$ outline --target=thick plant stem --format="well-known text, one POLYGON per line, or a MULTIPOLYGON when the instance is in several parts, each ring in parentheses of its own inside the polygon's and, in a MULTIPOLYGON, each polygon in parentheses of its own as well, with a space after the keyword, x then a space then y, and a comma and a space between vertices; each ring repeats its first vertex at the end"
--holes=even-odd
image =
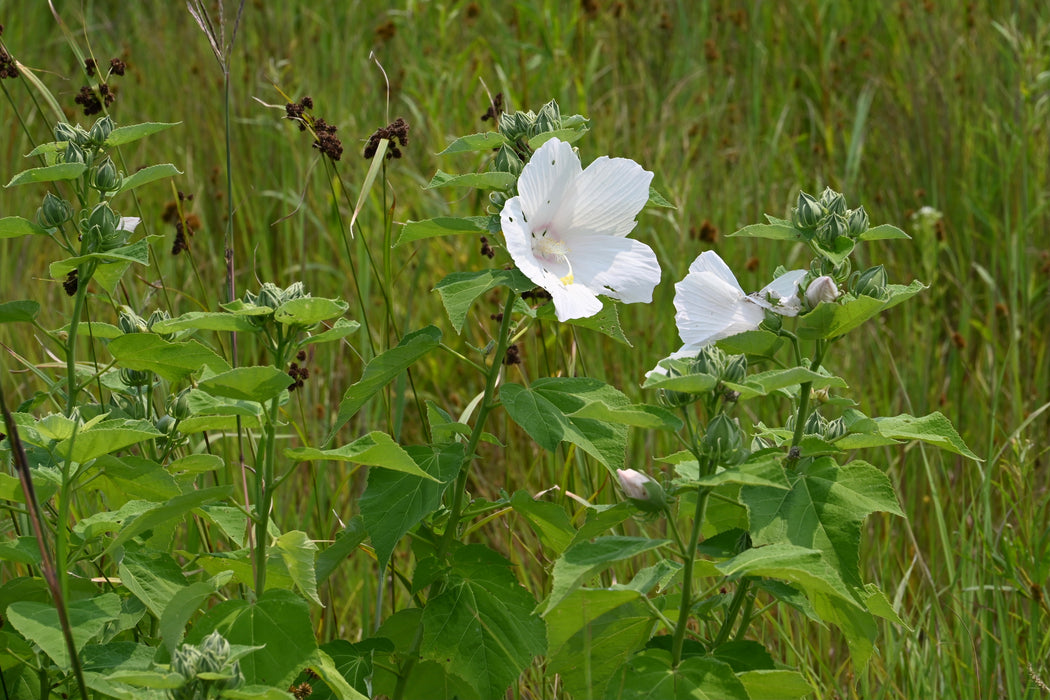
POLYGON ((693 570, 696 558, 696 550, 705 516, 706 506, 710 489, 700 489, 697 494, 697 500, 688 548, 682 555, 684 560, 682 596, 678 619, 675 629, 672 642, 672 667, 677 667, 681 660, 686 630, 690 616, 692 606, 693 584, 693 570))
POLYGON ((747 597, 750 590, 750 580, 745 578, 738 585, 731 601, 722 625, 716 637, 712 643, 712 648, 716 648, 727 641, 731 634, 742 605, 747 597))
POLYGON ((276 430, 279 408, 279 396, 271 400, 269 420, 265 430, 263 450, 256 468, 256 484, 254 560, 255 591, 257 598, 261 596, 265 589, 268 552, 268 525, 274 490, 274 456, 276 441, 276 430))
POLYGON ((83 312, 87 291, 87 287, 93 273, 93 265, 89 263, 77 269, 77 290, 74 301, 74 308, 70 321, 66 346, 67 385, 66 390, 67 395, 66 412, 67 417, 71 416, 76 404, 76 399, 78 391, 76 379, 76 342, 80 318, 83 312), (87 274, 81 275, 81 270, 87 274))
MULTIPOLYGON (((795 448, 799 445, 803 437, 805 424, 809 416, 809 405, 812 382, 801 383, 799 402, 791 448, 795 448)), ((821 365, 827 346, 827 341, 818 340, 816 346, 813 359, 810 365, 810 370, 816 372, 821 365)))

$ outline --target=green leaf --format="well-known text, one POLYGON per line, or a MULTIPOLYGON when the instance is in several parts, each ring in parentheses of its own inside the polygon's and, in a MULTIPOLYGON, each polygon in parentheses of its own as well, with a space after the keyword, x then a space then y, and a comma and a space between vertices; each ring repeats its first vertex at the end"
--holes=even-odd
POLYGON ((737 677, 746 689, 750 698, 761 698, 765 700, 797 700, 813 693, 814 689, 801 673, 790 670, 760 669, 738 673, 737 677))
POLYGON ((436 446, 407 446, 406 450, 426 479, 408 473, 383 470, 370 470, 368 477, 368 485, 358 503, 365 528, 371 537, 378 561, 385 565, 401 537, 440 506, 441 498, 448 484, 456 478, 464 457, 462 444, 456 443, 436 446))
POLYGON ((648 375, 641 387, 648 389, 660 389, 686 393, 701 394, 712 390, 719 383, 719 377, 706 374, 688 374, 676 376, 670 376, 653 373, 648 375))
MULTIPOLYGON (((120 458, 110 455, 97 458, 91 468, 92 478, 97 471, 98 478, 92 480, 89 487, 101 490, 108 502, 115 505, 130 501, 132 496, 153 501, 162 501, 182 493, 175 478, 161 464, 132 454, 120 458)), ((200 455, 206 457, 214 457, 210 455, 200 455)))
POLYGON ((164 163, 145 167, 124 178, 119 191, 121 193, 129 191, 146 184, 162 179, 176 176, 183 174, 175 166, 169 163, 164 163))
POLYGON ((587 541, 577 542, 571 546, 558 558, 553 567, 551 591, 545 606, 543 616, 547 617, 571 594, 613 563, 634 557, 667 544, 668 540, 656 540, 637 537, 609 536, 587 541))
MULTIPOLYGON (((492 233, 493 217, 483 216, 474 217, 440 217, 419 221, 409 221, 404 224, 395 245, 399 245, 418 240, 452 235, 492 233)), ((497 222, 496 231, 500 230, 497 222)))
POLYGON ((274 320, 281 324, 306 328, 310 328, 325 320, 341 316, 345 313, 348 308, 347 302, 337 299, 331 299, 316 297, 301 297, 284 302, 274 310, 274 320))
POLYGON ((498 132, 484 132, 461 137, 454 141, 441 152, 437 155, 445 155, 466 152, 489 151, 499 147, 507 142, 506 138, 498 132))
POLYGON ((918 418, 904 413, 894 417, 885 417, 875 418, 879 433, 885 437, 904 440, 919 440, 976 461, 983 461, 968 448, 949 420, 939 412, 935 412, 918 418))
POLYGON ((536 285, 515 268, 511 270, 493 269, 471 272, 458 272, 448 275, 435 286, 453 326, 458 334, 462 331, 470 307, 478 297, 496 287, 505 286, 518 293, 534 289, 536 285))
POLYGON ((659 207, 675 209, 676 207, 659 192, 650 185, 647 204, 659 207))
POLYGON ((600 381, 586 378, 543 378, 535 382, 527 389, 512 383, 503 385, 500 390, 500 397, 508 413, 536 442, 549 451, 554 451, 560 442, 566 441, 578 446, 612 470, 623 467, 625 457, 627 429, 625 425, 613 424, 586 418, 577 418, 568 415, 580 409, 589 402, 602 401, 614 409, 628 407, 629 401, 623 393, 600 381))
POLYGON ((102 554, 108 554, 134 537, 151 529, 171 521, 180 519, 200 505, 228 497, 232 490, 232 485, 221 486, 190 491, 170 499, 163 503, 152 504, 146 511, 126 521, 114 539, 106 548, 102 554))
POLYGON ((717 346, 729 354, 745 354, 757 357, 773 357, 787 340, 771 332, 763 330, 751 330, 718 341, 717 346))
POLYGON ((870 228, 858 236, 857 240, 862 241, 866 241, 896 239, 910 239, 911 237, 897 227, 887 224, 884 224, 870 228))
POLYGON ((315 566, 315 555, 318 549, 317 545, 303 531, 293 530, 280 535, 274 542, 273 549, 280 554, 296 587, 302 595, 323 608, 317 593, 317 582, 315 566))
POLYGON ((426 189, 433 189, 445 187, 468 187, 501 190, 506 190, 515 184, 517 179, 513 174, 500 171, 491 171, 478 173, 458 174, 451 174, 438 170, 426 187, 426 189))
POLYGON ((145 604, 156 618, 161 618, 174 595, 189 584, 182 570, 170 555, 165 552, 150 550, 136 546, 128 546, 118 567, 118 571, 123 585, 145 604))
POLYGON ((103 421, 78 432, 72 437, 60 441, 55 447, 55 451, 62 457, 82 464, 99 456, 120 450, 147 440, 151 440, 162 435, 149 421, 120 419, 103 421))
POLYGON ((153 372, 169 382, 175 383, 205 367, 218 374, 230 371, 231 367, 223 358, 197 341, 171 342, 158 335, 151 333, 129 333, 112 340, 107 347, 110 352, 118 361, 120 366, 128 369, 153 372))
POLYGON ((778 543, 749 549, 728 560, 715 564, 715 569, 730 577, 766 577, 780 579, 800 586, 812 600, 822 595, 842 600, 859 612, 863 610, 854 590, 844 583, 838 571, 827 562, 820 551, 785 543, 778 543))
POLYGON ((649 649, 635 656, 622 666, 608 686, 605 697, 623 700, 750 700, 745 687, 733 672, 729 665, 706 656, 691 656, 683 659, 677 667, 672 667, 670 652, 662 649, 649 649))
MULTIPOLYGON (((385 655, 395 651, 394 644, 386 638, 367 638, 355 644, 339 638, 324 644, 320 647, 320 651, 328 655, 336 671, 359 693, 368 693, 373 672, 373 660, 376 655, 385 655)), ((322 700, 335 696, 315 687, 311 698, 322 700)))
MULTIPOLYGON (((53 604, 30 601, 9 604, 5 617, 25 638, 35 643, 61 668, 68 671, 71 665, 68 651, 59 621, 58 612, 53 604)), ((69 602, 67 606, 67 617, 72 633, 75 648, 78 652, 109 623, 117 619, 121 610, 120 598, 114 593, 107 593, 88 599, 69 602)))
POLYGON ((17 300, 0 303, 0 323, 25 322, 32 322, 38 314, 40 309, 40 303, 30 300, 17 300))
POLYGON ((0 218, 0 239, 20 237, 26 235, 32 235, 47 234, 48 231, 34 222, 22 217, 13 216, 9 217, 0 218))
MULTIPOLYGON (((571 319, 563 323, 599 332, 628 347, 633 347, 621 327, 618 311, 618 303, 609 297, 601 297, 602 309, 594 315, 588 317, 571 319)), ((536 311, 536 317, 543 320, 556 321, 556 310, 552 302, 539 307, 536 311)))
POLYGON ((818 373, 803 367, 792 367, 794 368, 772 370, 747 376, 745 382, 741 384, 726 382, 727 387, 739 392, 741 399, 767 395, 779 390, 800 385, 806 382, 811 383, 811 389, 815 390, 828 387, 843 388, 848 388, 846 382, 841 378, 818 373))
POLYGON ((225 572, 205 581, 195 582, 175 591, 160 616, 158 630, 170 654, 177 648, 183 637, 186 625, 197 613, 205 602, 233 577, 230 572, 225 572))
POLYGON ((366 366, 360 380, 350 387, 345 394, 340 404, 336 420, 325 442, 329 443, 340 428, 348 422, 367 401, 418 359, 438 346, 441 338, 441 331, 434 326, 428 326, 405 335, 397 346, 373 358, 366 366))
POLYGON ((158 321, 151 329, 154 333, 168 334, 187 329, 219 331, 244 331, 255 332, 261 328, 252 323, 248 315, 237 315, 227 312, 188 312, 175 318, 158 321))
POLYGON ((253 605, 242 599, 233 599, 222 602, 212 608, 195 624, 187 638, 188 643, 197 644, 213 631, 217 630, 232 644, 261 647, 239 659, 246 683, 287 688, 302 667, 307 665, 317 647, 308 605, 304 600, 287 590, 267 590, 253 605))
POLYGON ((532 613, 536 602, 530 593, 518 584, 508 561, 483 545, 465 545, 453 555, 451 573, 442 592, 428 601, 423 613, 423 632, 422 655, 463 676, 483 698, 502 697, 509 685, 531 664, 533 659, 547 651, 544 623, 532 613))
POLYGON ((168 129, 181 124, 181 122, 169 123, 146 122, 137 124, 117 127, 112 130, 104 142, 104 147, 111 147, 118 146, 133 142, 145 137, 168 129))
POLYGON ((861 325, 869 319, 917 294, 927 287, 920 282, 915 281, 906 287, 899 285, 887 285, 887 299, 881 299, 865 296, 850 299, 841 303, 829 304, 821 304, 812 311, 800 317, 797 333, 800 338, 811 339, 823 338, 828 339, 840 336, 861 325))
MULTIPOLYGON (((406 698, 456 698, 460 700, 492 700, 481 696, 460 676, 448 671, 439 663, 421 658, 414 666, 404 686, 402 696, 406 698)), ((377 632, 375 638, 389 640, 396 649, 406 649, 411 648, 421 625, 422 610, 418 608, 403 608, 387 618, 377 632)), ((375 664, 373 676, 373 697, 393 697, 399 680, 392 671, 397 664, 387 662, 375 664)))
POLYGON ((288 388, 292 381, 286 372, 271 366, 257 366, 235 368, 201 381, 198 385, 200 389, 212 395, 241 400, 263 402, 275 397, 288 388))
POLYGON ((509 502, 516 512, 523 516, 539 537, 545 548, 558 556, 569 546, 576 531, 572 525, 568 514, 564 508, 554 503, 534 499, 527 491, 519 490, 512 495, 509 502))
POLYGON ((299 448, 287 449, 285 455, 297 461, 308 461, 327 460, 349 462, 402 472, 426 479, 436 480, 421 469, 407 452, 387 434, 379 431, 374 431, 349 444, 338 448, 325 450, 314 448, 299 448))
POLYGON ((340 340, 354 333, 360 329, 360 324, 355 321, 349 321, 340 317, 333 323, 331 328, 314 334, 301 339, 298 343, 298 347, 305 347, 309 345, 340 340))
POLYGON ((815 239, 816 247, 820 254, 835 265, 840 265, 850 254, 854 249, 856 244, 854 240, 846 236, 840 236, 833 241, 832 248, 825 247, 819 240, 815 239))
MULTIPOLYGON (((337 698, 341 700, 369 700, 369 696, 365 694, 368 690, 362 691, 353 686, 337 666, 334 659, 321 648, 315 650, 311 658, 309 667, 326 686, 328 690, 335 691, 330 697, 337 698)), ((310 695, 318 700, 323 700, 327 695, 323 692, 310 695)))
MULTIPOLYGON (((149 265, 149 246, 146 238, 131 244, 101 253, 91 253, 81 256, 69 258, 51 263, 49 267, 49 273, 53 279, 62 280, 72 271, 76 269, 85 262, 94 261, 103 265, 115 262, 123 262, 149 265)), ((100 272, 96 269, 96 275, 100 272)))
POLYGON ((750 516, 752 538, 755 545, 783 543, 819 550, 847 584, 862 586, 859 570, 860 526, 871 512, 881 511, 903 516, 891 483, 884 473, 872 465, 859 460, 840 466, 830 457, 801 460, 797 472, 783 475, 790 486, 790 491, 762 486, 742 486, 739 500, 747 506, 750 516))
POLYGON ((747 226, 729 235, 729 237, 756 238, 797 242, 801 242, 803 239, 799 231, 792 226, 770 223, 772 224, 755 224, 747 226))
POLYGON ((12 187, 18 185, 33 183, 74 180, 84 173, 86 166, 82 163, 60 163, 52 165, 29 169, 16 174, 5 187, 12 187))
POLYGON ((643 404, 636 404, 624 407, 612 407, 602 401, 591 401, 568 416, 572 418, 588 418, 605 422, 647 429, 678 431, 682 426, 682 421, 673 413, 661 407, 643 404))
POLYGON ((548 673, 559 674, 569 694, 581 698, 605 698, 608 681, 632 654, 644 646, 652 631, 652 614, 636 590, 578 589, 564 600, 554 613, 546 617, 549 650, 548 655, 548 673))
POLYGON ((41 557, 36 538, 32 536, 22 536, 0 542, 0 560, 11 561, 31 566, 39 566, 41 562, 41 557))

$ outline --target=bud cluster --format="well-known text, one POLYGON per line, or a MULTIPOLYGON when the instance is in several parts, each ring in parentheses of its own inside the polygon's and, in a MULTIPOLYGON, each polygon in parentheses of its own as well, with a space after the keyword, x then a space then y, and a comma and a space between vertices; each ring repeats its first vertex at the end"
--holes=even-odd
POLYGON ((104 153, 105 143, 116 125, 108 115, 97 120, 89 130, 85 130, 81 126, 64 123, 57 124, 54 129, 55 142, 58 147, 56 162, 67 163, 83 163, 88 169, 86 182, 104 198, 118 192, 125 178, 118 170, 112 159, 104 153))
POLYGON ((218 631, 214 631, 196 646, 184 644, 173 652, 170 665, 172 672, 182 676, 185 682, 178 688, 169 690, 168 695, 171 700, 195 700, 202 698, 216 696, 216 691, 231 690, 243 684, 244 678, 237 660, 231 660, 231 648, 229 643, 218 631))
POLYGON ((847 208, 844 196, 828 187, 818 199, 804 192, 799 193, 796 207, 792 211, 792 222, 807 240, 814 239, 825 249, 834 250, 836 239, 844 236, 854 240, 869 229, 869 219, 863 205, 851 210, 847 208))
MULTIPOLYGON (((728 355, 716 346, 708 345, 700 349, 694 359, 663 360, 653 372, 669 377, 696 375, 706 375, 715 379, 713 391, 716 396, 720 396, 729 400, 735 398, 735 393, 730 397, 721 383, 726 382, 737 384, 742 383, 746 377, 748 365, 746 355, 728 355)), ((659 399, 664 406, 671 408, 687 405, 699 399, 701 395, 692 393, 667 389, 659 389, 659 399)))

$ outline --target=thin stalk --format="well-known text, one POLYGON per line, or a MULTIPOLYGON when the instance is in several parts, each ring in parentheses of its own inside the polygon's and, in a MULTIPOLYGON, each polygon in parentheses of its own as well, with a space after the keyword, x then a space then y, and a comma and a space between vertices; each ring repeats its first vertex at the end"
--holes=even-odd
MULTIPOLYGON (((808 417, 812 382, 801 383, 799 402, 791 448, 797 447, 802 440, 805 423, 808 417)), ((829 341, 817 340, 814 355, 809 370, 816 372, 821 365, 829 341)))
POLYGON ((279 397, 274 397, 271 401, 269 419, 265 428, 264 444, 256 471, 256 497, 254 557, 254 570, 256 597, 261 596, 265 589, 266 575, 268 524, 275 486, 274 479, 274 454, 276 443, 276 432, 279 409, 279 397))
POLYGON ((672 641, 672 667, 677 667, 681 660, 685 635, 692 607, 693 581, 693 570, 696 559, 696 550, 705 516, 706 506, 710 489, 702 489, 698 492, 688 549, 682 552, 684 561, 683 572, 682 598, 680 605, 679 614, 672 641))
POLYGON ((750 588, 750 580, 745 578, 737 587, 720 629, 712 643, 712 648, 716 648, 726 642, 729 638, 735 625, 736 619, 745 600, 748 596, 750 588))
POLYGON ((76 404, 76 396, 78 392, 75 372, 76 362, 76 346, 77 334, 80 318, 83 312, 87 292, 87 288, 94 270, 94 263, 89 263, 77 268, 77 275, 78 285, 74 303, 73 313, 70 321, 66 347, 67 388, 66 417, 71 416, 76 404), (82 275, 81 271, 87 273, 82 275))

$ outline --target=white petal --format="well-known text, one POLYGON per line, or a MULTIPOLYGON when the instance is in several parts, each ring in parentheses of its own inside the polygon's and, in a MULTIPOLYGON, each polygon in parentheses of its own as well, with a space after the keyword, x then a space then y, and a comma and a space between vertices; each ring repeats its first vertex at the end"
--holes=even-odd
POLYGON ((524 218, 519 197, 514 197, 506 202, 501 214, 501 225, 507 250, 519 270, 536 284, 550 291, 550 285, 561 284, 557 275, 551 273, 536 257, 532 247, 532 234, 528 224, 524 218))
POLYGON ((683 280, 675 285, 676 291, 674 303, 677 310, 676 321, 680 336, 687 347, 698 349, 704 345, 749 330, 757 329, 764 319, 765 311, 748 301, 743 292, 719 275, 710 271, 691 272, 683 280))
POLYGON ((802 280, 807 274, 808 270, 793 270, 782 275, 756 293, 748 297, 752 302, 762 307, 786 316, 796 316, 801 306, 797 294, 798 288, 802 280), (774 304, 767 301, 767 297, 780 300, 780 304, 774 304))
POLYGON ((121 217, 117 226, 116 229, 132 233, 139 224, 141 219, 137 217, 121 217))
POLYGON ((581 162, 569 144, 555 138, 547 141, 537 149, 522 171, 517 184, 522 209, 533 231, 537 231, 547 228, 553 221, 567 193, 571 191, 573 182, 580 176, 582 169, 581 162))
POLYGON ((583 284, 597 294, 603 294, 627 303, 651 303, 653 290, 660 280, 661 272, 655 253, 645 244, 632 239, 603 236, 588 236, 571 239, 568 255, 576 283, 583 284))
POLYGON ((646 171, 634 161, 623 158, 610 158, 603 156, 592 162, 575 181, 571 190, 566 193, 554 219, 554 230, 565 240, 576 234, 625 236, 633 230, 636 224, 635 218, 648 201, 650 184, 653 178, 653 173, 646 171))
POLYGON ((544 287, 552 296, 558 320, 563 322, 570 319, 590 317, 602 310, 602 302, 586 286, 579 284, 563 285, 556 278, 553 284, 544 287))
POLYGON ((743 290, 732 271, 715 251, 705 251, 698 256, 690 266, 689 273, 710 272, 734 287, 743 294, 743 290))

